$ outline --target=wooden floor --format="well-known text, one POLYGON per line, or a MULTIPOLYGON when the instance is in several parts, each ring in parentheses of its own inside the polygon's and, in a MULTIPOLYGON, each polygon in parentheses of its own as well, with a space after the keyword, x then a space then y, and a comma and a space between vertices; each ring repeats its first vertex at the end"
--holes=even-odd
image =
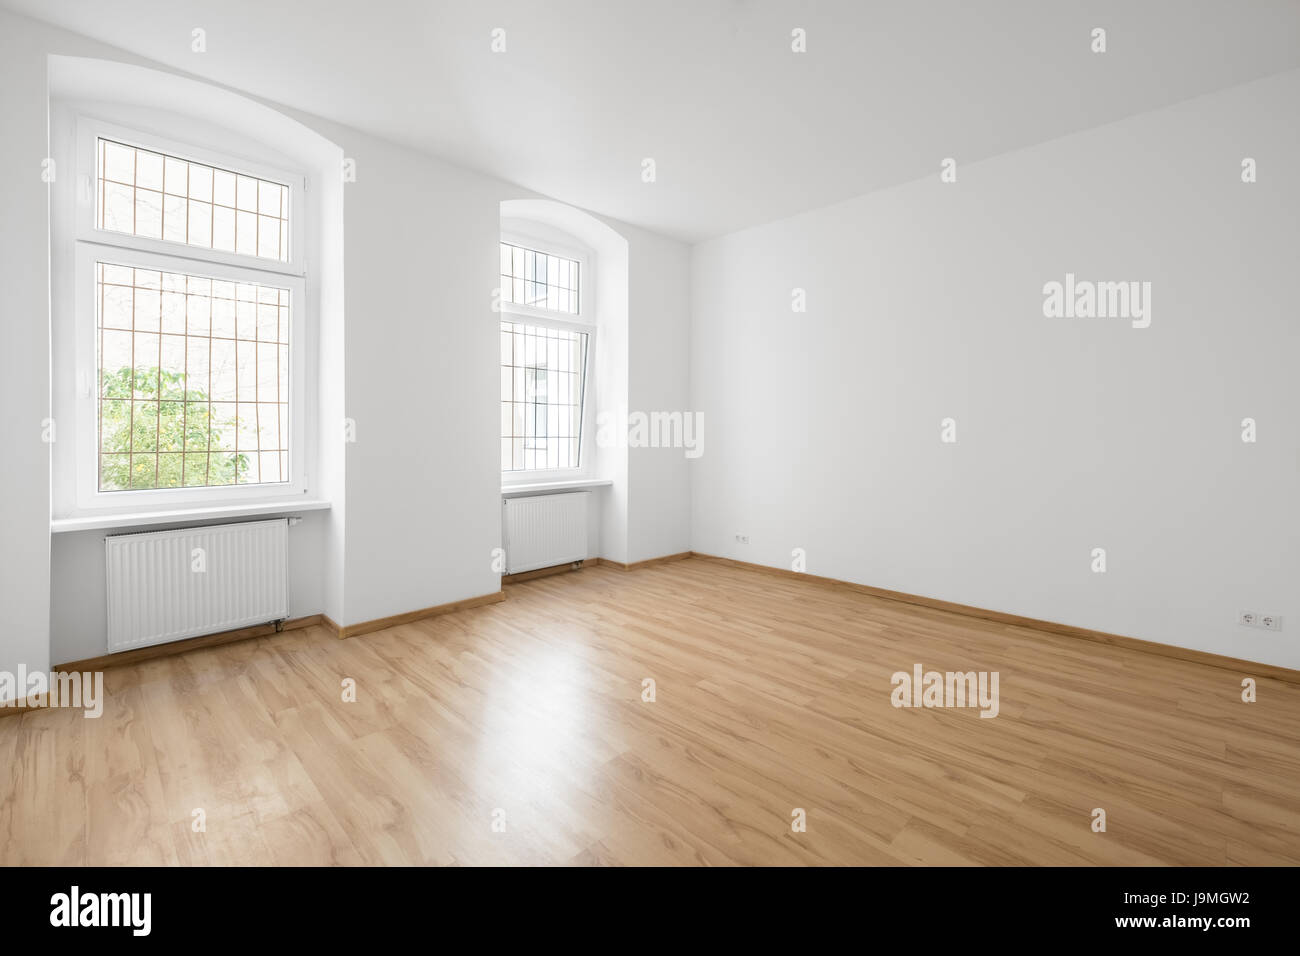
POLYGON ((598 567, 510 586, 506 602, 341 641, 317 627, 110 670, 105 715, 96 721, 68 711, 38 711, 0 720, 0 862, 14 864, 1300 864, 1300 686, 1261 679, 1255 704, 1239 699, 1244 674, 878 599, 813 581, 783 578, 694 558, 630 572, 598 567), (1000 671, 1000 716, 982 720, 974 709, 894 709, 889 675, 918 663, 927 669, 1000 671), (356 679, 357 702, 341 701, 343 679, 356 679), (791 832, 793 809, 806 810, 807 832, 791 832), (1107 833, 1093 833, 1091 813, 1106 809, 1107 833), (642 702, 642 679, 656 681, 656 701, 642 702), (191 827, 196 807, 206 814, 206 833, 191 827))

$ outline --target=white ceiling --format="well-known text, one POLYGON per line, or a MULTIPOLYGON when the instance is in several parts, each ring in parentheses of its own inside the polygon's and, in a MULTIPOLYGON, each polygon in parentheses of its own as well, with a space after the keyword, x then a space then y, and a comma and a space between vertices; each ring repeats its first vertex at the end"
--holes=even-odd
POLYGON ((579 206, 690 241, 721 234, 929 174, 948 156, 971 162, 1300 65, 1300 0, 734 0, 316 0, 310 3, 257 0, 0 0, 0 4, 185 71, 400 142, 579 206), (1108 53, 1090 52, 1090 31, 1099 26, 1108 30, 1108 53), (807 30, 807 53, 792 54, 789 35, 795 26, 807 30), (191 53, 190 34, 196 26, 207 30, 207 53, 191 53), (491 30, 506 29, 507 53, 491 53, 491 30), (656 160, 657 182, 641 182, 641 160, 656 160))

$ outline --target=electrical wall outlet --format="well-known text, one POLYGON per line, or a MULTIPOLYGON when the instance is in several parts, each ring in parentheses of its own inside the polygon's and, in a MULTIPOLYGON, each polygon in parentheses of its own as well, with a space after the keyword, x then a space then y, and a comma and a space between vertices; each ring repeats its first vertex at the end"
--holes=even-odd
POLYGON ((1281 616, 1270 614, 1263 614, 1252 611, 1243 610, 1238 612, 1238 625, 1281 632, 1283 622, 1281 616))
POLYGON ((735 536, 735 542, 748 545, 749 543, 749 537, 747 534, 743 534, 737 533, 735 536))

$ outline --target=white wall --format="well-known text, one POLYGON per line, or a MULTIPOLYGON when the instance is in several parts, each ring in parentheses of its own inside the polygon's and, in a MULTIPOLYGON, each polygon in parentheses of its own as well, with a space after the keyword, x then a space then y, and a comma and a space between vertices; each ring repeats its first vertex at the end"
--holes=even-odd
POLYGON ((311 119, 309 124, 340 145, 356 164, 357 178, 345 186, 346 416, 355 422, 356 441, 347 445, 346 604, 340 624, 356 623, 493 592, 500 588, 490 555, 500 542, 499 331, 490 298, 498 282, 499 203, 508 187, 496 181, 322 120, 311 119))
POLYGON ((347 496, 346 475, 347 453, 339 423, 346 418, 346 315, 345 310, 346 214, 343 188, 326 188, 318 198, 320 218, 320 253, 316 277, 320 307, 316 331, 318 347, 317 468, 316 476, 317 494, 331 502, 330 512, 322 519, 320 550, 322 588, 318 610, 335 623, 345 620, 345 572, 347 496))
MULTIPOLYGON (((600 280, 596 285, 599 326, 596 341, 595 383, 594 410, 596 414, 616 412, 627 402, 629 382, 629 273, 629 243, 625 237, 610 229, 593 229, 586 242, 596 250, 600 280)), ((599 510, 600 544, 599 556, 621 563, 628 561, 629 487, 628 449, 620 446, 602 445, 598 442, 593 450, 597 475, 613 482, 591 498, 599 510)))
POLYGON ((1300 505, 1295 489, 1300 449, 1300 328, 1294 285, 1300 254, 1300 134, 1295 119, 1300 73, 1283 75, 959 169, 957 184, 926 179, 705 243, 694 248, 691 387, 708 423, 706 452, 693 466, 693 549, 788 568, 793 547, 805 548, 809 573, 1295 668, 1300 666, 1300 505), (1044 319, 1042 287, 1069 271, 1082 278, 1152 282, 1152 323, 1144 330, 1117 319, 1044 319), (1239 628, 1234 621, 1241 607, 1285 616, 1282 634, 1239 628), (1244 155, 1258 159, 1260 182, 1245 186, 1238 175, 1244 155), (1259 422, 1258 444, 1240 441, 1240 421, 1249 415, 1259 422), (1107 548, 1108 572, 1091 573, 1092 548, 1107 548), (941 444, 939 424, 956 418, 958 443, 941 444), (807 313, 790 309, 794 287, 807 289, 807 313))
POLYGON ((0 13, 0 209, 4 218, 0 234, 0 325, 3 329, 3 347, 0 352, 0 435, 5 451, 0 499, 0 597, 4 625, 0 632, 0 671, 45 669, 49 663, 49 557, 50 447, 42 438, 43 420, 49 416, 49 314, 48 187, 41 181, 42 160, 48 156, 45 55, 41 44, 32 42, 31 33, 10 28, 20 21, 0 13))
MULTIPOLYGON (((628 411, 690 413, 690 257, 688 247, 641 230, 627 229, 634 253, 629 262, 628 411)), ((674 447, 637 447, 628 449, 628 522, 626 559, 628 563, 690 550, 690 471, 685 449, 674 447)), ((706 420, 702 435, 706 451, 709 434, 706 420)))

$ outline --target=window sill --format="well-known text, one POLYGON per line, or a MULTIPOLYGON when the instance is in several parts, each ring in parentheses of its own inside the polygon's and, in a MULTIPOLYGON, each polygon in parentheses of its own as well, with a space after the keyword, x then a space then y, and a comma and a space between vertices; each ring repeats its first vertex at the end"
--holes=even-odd
POLYGON ((613 484, 612 479, 568 479, 564 480, 509 484, 502 484, 502 496, 508 496, 514 494, 542 491, 563 490, 609 486, 613 484))
POLYGON ((60 533, 180 523, 235 517, 284 514, 330 509, 330 501, 318 499, 306 499, 217 506, 202 506, 161 510, 93 514, 50 519, 50 533, 60 533))

